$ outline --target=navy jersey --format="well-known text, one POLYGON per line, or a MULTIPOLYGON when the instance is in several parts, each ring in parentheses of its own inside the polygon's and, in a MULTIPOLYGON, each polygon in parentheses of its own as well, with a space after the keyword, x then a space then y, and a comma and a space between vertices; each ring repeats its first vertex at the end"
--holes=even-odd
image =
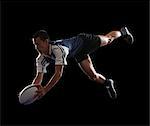
POLYGON ((70 50, 69 51, 68 57, 73 57, 78 53, 81 48, 83 43, 83 39, 81 37, 77 36, 73 37, 72 37, 68 39, 63 39, 54 41, 50 41, 50 44, 55 45, 61 45, 66 47, 70 50))
POLYGON ((88 54, 99 48, 100 44, 100 39, 97 35, 81 33, 81 34, 78 35, 74 37, 72 37, 68 39, 63 39, 54 41, 50 41, 49 50, 49 55, 47 56, 43 54, 41 54, 37 57, 36 61, 37 65, 37 68, 38 72, 42 72, 46 73, 46 68, 49 64, 50 63, 48 59, 53 59, 55 61, 55 65, 67 65, 67 57, 73 57, 78 61, 76 62, 80 62, 86 58, 88 54))

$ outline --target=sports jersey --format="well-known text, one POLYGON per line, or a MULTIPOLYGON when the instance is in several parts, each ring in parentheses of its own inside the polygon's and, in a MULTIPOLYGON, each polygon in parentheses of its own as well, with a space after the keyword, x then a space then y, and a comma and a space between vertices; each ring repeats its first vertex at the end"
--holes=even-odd
POLYGON ((38 72, 42 72, 47 73, 46 68, 50 63, 50 59, 54 60, 55 61, 55 65, 67 65, 67 57, 74 57, 78 63, 79 62, 80 62, 86 58, 87 58, 87 55, 97 49, 100 45, 100 39, 97 35, 81 33, 76 36, 68 39, 64 39, 60 40, 52 41, 49 42, 51 48, 49 48, 49 55, 40 54, 36 59, 36 63, 37 69, 38 72))

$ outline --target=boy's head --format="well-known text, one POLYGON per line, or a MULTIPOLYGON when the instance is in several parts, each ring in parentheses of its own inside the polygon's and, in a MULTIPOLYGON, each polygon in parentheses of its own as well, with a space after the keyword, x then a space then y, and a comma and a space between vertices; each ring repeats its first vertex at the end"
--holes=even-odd
POLYGON ((48 33, 44 30, 40 30, 38 31, 34 34, 32 38, 33 44, 34 44, 36 49, 41 52, 43 52, 43 49, 44 51, 47 46, 49 41, 49 37, 48 33))

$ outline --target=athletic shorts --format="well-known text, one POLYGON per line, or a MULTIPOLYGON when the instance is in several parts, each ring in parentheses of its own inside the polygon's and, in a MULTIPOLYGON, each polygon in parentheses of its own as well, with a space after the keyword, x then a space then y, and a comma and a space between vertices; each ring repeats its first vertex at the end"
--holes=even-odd
POLYGON ((82 45, 79 50, 74 57, 78 63, 79 63, 85 59, 88 58, 88 55, 93 52, 95 51, 100 47, 101 41, 100 37, 98 37, 98 35, 91 34, 81 33, 77 35, 79 36, 77 37, 80 37, 83 41, 82 40, 82 45))

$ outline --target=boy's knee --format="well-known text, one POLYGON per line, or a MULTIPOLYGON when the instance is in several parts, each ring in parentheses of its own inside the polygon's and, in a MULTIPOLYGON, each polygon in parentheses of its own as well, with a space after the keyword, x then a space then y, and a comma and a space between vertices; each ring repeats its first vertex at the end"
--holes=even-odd
POLYGON ((110 43, 111 41, 111 37, 103 36, 104 35, 99 35, 100 39, 101 39, 101 43, 100 46, 104 46, 110 43))
POLYGON ((90 80, 95 81, 97 81, 98 77, 97 75, 91 75, 93 76, 88 76, 90 80))

